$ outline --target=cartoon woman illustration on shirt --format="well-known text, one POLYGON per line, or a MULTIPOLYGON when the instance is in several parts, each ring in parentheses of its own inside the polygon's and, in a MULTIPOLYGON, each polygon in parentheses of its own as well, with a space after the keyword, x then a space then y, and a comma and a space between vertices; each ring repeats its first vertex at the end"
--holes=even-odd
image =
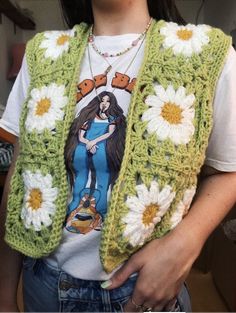
POLYGON ((72 190, 72 200, 69 205, 66 227, 68 231, 85 234, 93 229, 99 229, 107 211, 107 194, 109 186, 113 186, 118 174, 122 159, 124 150, 125 133, 126 125, 125 117, 121 108, 118 104, 116 98, 113 93, 105 91, 96 96, 81 112, 72 124, 65 151, 67 155, 66 159, 70 160, 67 165, 68 172, 72 190))

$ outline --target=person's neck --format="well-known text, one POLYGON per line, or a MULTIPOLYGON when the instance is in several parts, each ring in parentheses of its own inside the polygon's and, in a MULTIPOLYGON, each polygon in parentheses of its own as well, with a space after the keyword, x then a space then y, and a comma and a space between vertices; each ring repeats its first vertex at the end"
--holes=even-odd
POLYGON ((129 33, 142 33, 145 29, 150 19, 150 16, 148 11, 147 2, 142 0, 117 1, 115 0, 92 0, 92 4, 94 19, 94 24, 93 31, 94 35, 119 35, 129 33))

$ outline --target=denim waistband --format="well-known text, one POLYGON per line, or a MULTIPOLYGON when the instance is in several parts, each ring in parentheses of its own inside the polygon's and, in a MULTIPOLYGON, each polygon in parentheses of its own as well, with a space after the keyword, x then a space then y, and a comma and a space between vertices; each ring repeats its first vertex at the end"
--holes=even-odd
POLYGON ((24 267, 23 276, 25 293, 26 311, 33 311, 37 312, 39 307, 41 311, 46 311, 43 309, 51 306, 51 310, 65 312, 70 312, 74 311, 83 312, 93 312, 97 311, 110 312, 122 312, 123 304, 128 301, 129 297, 132 295, 135 284, 137 278, 137 274, 131 277, 120 287, 109 291, 101 287, 101 281, 78 279, 48 264, 42 259, 37 260, 26 258, 24 261, 24 267), (52 302, 54 298, 55 305, 53 307, 52 302))
MULTIPOLYGON (((106 290, 101 287, 101 281, 93 280, 86 280, 73 277, 57 268, 52 266, 41 259, 37 260, 28 257, 24 259, 24 279, 26 299, 28 303, 26 311, 36 311, 35 303, 37 302, 39 306, 46 301, 45 307, 49 307, 52 301, 52 297, 57 299, 55 302, 54 311, 58 311, 58 306, 61 312, 69 312, 76 310, 79 312, 93 312, 97 311, 112 312, 122 312, 123 305, 127 302, 133 292, 137 278, 137 273, 132 274, 122 286, 112 290, 106 290)), ((175 311, 191 311, 191 306, 189 296, 186 288, 184 285, 178 296, 178 306, 175 311)), ((41 305, 41 311, 45 311, 41 305)))

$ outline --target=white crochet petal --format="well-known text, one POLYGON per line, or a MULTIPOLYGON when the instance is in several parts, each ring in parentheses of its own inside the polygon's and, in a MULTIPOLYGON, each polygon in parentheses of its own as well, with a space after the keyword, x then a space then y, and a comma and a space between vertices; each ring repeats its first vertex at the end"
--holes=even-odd
POLYGON ((41 42, 40 47, 41 49, 45 49, 44 56, 46 58, 50 58, 55 61, 56 60, 69 50, 69 44, 70 38, 74 37, 75 32, 74 30, 70 30, 68 31, 62 31, 46 32, 44 33, 44 37, 45 39, 41 42))
POLYGON ((50 174, 44 175, 38 170, 35 172, 25 171, 22 175, 23 177, 25 192, 24 200, 21 212, 21 217, 22 221, 26 228, 32 228, 36 231, 40 231, 42 228, 42 226, 49 227, 52 223, 52 217, 54 216, 56 209, 55 201, 56 201, 58 194, 58 189, 52 186, 52 177, 50 174))
POLYGON ((167 185, 161 190, 159 189, 159 185, 156 181, 152 181, 149 190, 144 184, 136 186, 138 197, 134 196, 129 196, 126 202, 127 207, 129 208, 129 212, 122 218, 122 221, 125 226, 123 233, 123 235, 129 243, 133 246, 138 246, 143 244, 152 234, 155 229, 155 225, 161 221, 161 219, 169 208, 172 202, 175 195, 171 187, 167 185), (134 210, 134 200, 137 207, 134 210), (138 200, 141 205, 137 205, 138 200), (145 206, 143 205, 145 202, 145 206))
POLYGON ((144 204, 144 206, 149 204, 150 203, 149 192, 147 188, 143 183, 142 185, 140 185, 136 186, 136 191, 140 202, 144 204))
POLYGON ((166 90, 162 86, 155 84, 154 87, 156 94, 148 97, 149 101, 148 100, 146 104, 151 103, 152 107, 147 109, 142 116, 142 121, 148 121, 146 127, 149 134, 156 133, 157 139, 161 141, 165 140, 170 139, 175 145, 186 144, 190 141, 195 130, 194 123, 195 110, 194 108, 195 98, 194 94, 187 94, 186 89, 181 85, 176 91, 173 86, 169 85, 166 90), (155 101, 159 104, 155 106, 155 101), (161 100, 163 102, 160 104, 161 100))
POLYGON ((172 48, 175 55, 181 54, 187 57, 191 57, 194 53, 199 54, 201 53, 205 45, 209 44, 209 37, 208 33, 211 28, 205 25, 197 25, 189 24, 185 26, 178 25, 171 22, 172 23, 167 23, 161 28, 160 33, 164 38, 163 43, 163 47, 167 49, 168 48, 172 48))
POLYGON ((28 113, 25 124, 28 132, 33 132, 42 133, 46 129, 51 130, 55 129, 57 121, 63 120, 64 116, 64 108, 68 102, 68 97, 64 96, 65 90, 65 85, 57 85, 53 83, 48 86, 44 86, 38 89, 33 89, 31 92, 31 97, 28 103, 28 113))
POLYGON ((143 210, 144 210, 145 206, 144 207, 144 202, 141 198, 141 200, 138 198, 134 196, 132 197, 128 197, 128 199, 126 201, 127 206, 129 206, 132 211, 136 211, 139 212, 143 210))
POLYGON ((188 211, 194 196, 196 192, 196 186, 192 186, 192 187, 186 190, 185 191, 183 197, 183 198, 178 204, 176 208, 170 219, 171 229, 175 228, 181 221, 183 218, 183 217, 188 211))
POLYGON ((163 120, 157 116, 157 117, 152 116, 151 118, 150 116, 149 123, 147 125, 147 131, 151 134, 155 132, 158 132, 158 130, 160 126, 163 122, 163 120))
POLYGON ((160 108, 163 102, 163 101, 158 99, 157 96, 155 96, 151 95, 147 97, 145 101, 145 102, 148 106, 153 107, 157 109, 160 108))

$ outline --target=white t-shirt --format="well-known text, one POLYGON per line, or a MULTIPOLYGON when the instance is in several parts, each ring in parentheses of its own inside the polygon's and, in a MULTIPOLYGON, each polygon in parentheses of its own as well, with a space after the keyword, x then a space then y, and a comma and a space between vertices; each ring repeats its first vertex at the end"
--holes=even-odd
MULTIPOLYGON (((78 144, 74 153, 73 164, 75 172, 75 178, 70 200, 68 204, 68 212, 60 246, 45 260, 50 263, 77 278, 95 280, 106 280, 113 274, 107 275, 103 270, 99 256, 99 249, 102 224, 105 216, 111 188, 110 155, 108 145, 109 138, 124 128, 125 118, 127 116, 131 92, 141 64, 144 52, 144 44, 140 47, 140 43, 122 57, 107 58, 108 62, 90 47, 91 65, 93 74, 96 78, 97 87, 95 91, 89 64, 88 47, 85 53, 80 75, 78 79, 78 102, 76 108, 74 123, 78 123, 78 144), (97 143, 94 151, 89 154, 83 141, 85 139, 92 140, 99 137, 104 138, 97 143), (94 107, 97 116, 88 120, 80 120, 83 112, 94 107), (104 76, 105 71, 109 66, 109 62, 113 68, 104 76), (112 110, 106 110, 107 103, 112 110), (100 101, 96 100, 100 94, 100 101)), ((218 82, 213 105, 214 111, 214 122, 204 163, 221 171, 236 171, 236 90, 234 86, 236 79, 236 54, 233 48, 230 48, 226 62, 218 82)), ((6 109, 0 122, 0 127, 13 134, 19 136, 19 118, 22 105, 26 98, 30 80, 26 59, 24 58, 22 67, 11 92, 8 100, 6 109)), ((131 42, 137 38, 139 34, 128 34, 116 36, 102 36, 96 37, 96 45, 104 52, 115 53, 129 46, 131 42)))

